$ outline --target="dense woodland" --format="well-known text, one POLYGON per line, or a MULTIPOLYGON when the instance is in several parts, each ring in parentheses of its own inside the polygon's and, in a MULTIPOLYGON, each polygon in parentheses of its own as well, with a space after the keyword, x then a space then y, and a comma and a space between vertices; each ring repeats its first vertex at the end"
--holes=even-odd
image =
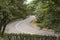
POLYGON ((28 4, 24 3, 27 1, 25 0, 0 0, 0 32, 2 32, 2 34, 3 34, 7 24, 12 21, 18 19, 23 19, 27 17, 29 15, 36 15, 38 21, 37 22, 39 27, 42 28, 46 28, 55 30, 55 32, 60 32, 60 0, 33 0, 28 4), (2 29, 3 27, 3 31, 2 29))
POLYGON ((38 21, 36 21, 40 24, 38 24, 40 28, 46 27, 45 28, 56 30, 54 31, 56 32, 60 32, 60 0, 35 0, 29 4, 30 10, 32 10, 33 14, 37 15, 38 17, 37 16, 38 21))

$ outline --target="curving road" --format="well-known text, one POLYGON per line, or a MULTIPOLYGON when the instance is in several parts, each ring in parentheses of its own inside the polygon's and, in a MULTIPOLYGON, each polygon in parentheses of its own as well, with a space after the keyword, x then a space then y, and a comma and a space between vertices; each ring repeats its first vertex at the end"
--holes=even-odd
POLYGON ((31 23, 32 20, 36 19, 36 17, 32 15, 33 16, 30 16, 27 18, 23 20, 20 20, 9 23, 6 27, 5 33, 18 33, 16 34, 23 33, 28 34, 32 34, 45 35, 56 35, 53 30, 48 30, 44 28, 45 29, 40 30, 32 26, 31 23))

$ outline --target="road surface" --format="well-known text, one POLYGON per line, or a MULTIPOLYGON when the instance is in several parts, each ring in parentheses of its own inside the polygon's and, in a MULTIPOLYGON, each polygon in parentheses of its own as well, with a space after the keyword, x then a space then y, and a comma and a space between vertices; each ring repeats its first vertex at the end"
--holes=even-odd
POLYGON ((56 35, 53 30, 48 30, 44 28, 45 29, 41 29, 41 30, 36 28, 31 25, 32 20, 36 19, 36 17, 34 16, 30 16, 26 18, 27 19, 15 21, 8 24, 6 27, 5 33, 10 33, 8 34, 13 33, 17 33, 18 34, 23 33, 28 34, 32 34, 45 35, 56 35))

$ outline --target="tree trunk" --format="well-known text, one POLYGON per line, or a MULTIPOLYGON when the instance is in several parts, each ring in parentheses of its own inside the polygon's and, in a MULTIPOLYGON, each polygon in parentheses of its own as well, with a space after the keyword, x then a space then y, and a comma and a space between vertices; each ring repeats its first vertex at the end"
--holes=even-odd
POLYGON ((1 33, 2 29, 3 24, 1 19, 0 26, 0 31, 1 33))
POLYGON ((4 32, 7 24, 4 24, 2 32, 2 37, 4 34, 4 32))
POLYGON ((0 33, 2 29, 2 25, 0 23, 0 33))

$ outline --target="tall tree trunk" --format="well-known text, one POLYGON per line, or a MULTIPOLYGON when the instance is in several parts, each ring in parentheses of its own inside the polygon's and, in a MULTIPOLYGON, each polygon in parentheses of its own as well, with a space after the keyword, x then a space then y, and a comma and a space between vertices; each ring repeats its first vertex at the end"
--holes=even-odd
POLYGON ((7 24, 4 24, 2 32, 2 37, 4 34, 4 32, 7 24))
POLYGON ((0 33, 2 29, 2 24, 0 24, 0 33))
POLYGON ((2 31, 3 23, 2 21, 4 20, 1 20, 0 25, 0 33, 2 31))

